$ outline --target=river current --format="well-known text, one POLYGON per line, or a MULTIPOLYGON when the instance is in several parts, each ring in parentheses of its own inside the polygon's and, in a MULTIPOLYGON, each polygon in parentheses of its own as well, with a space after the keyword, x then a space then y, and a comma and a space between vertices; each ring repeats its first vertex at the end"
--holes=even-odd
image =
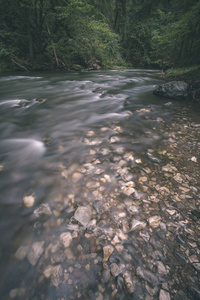
POLYGON ((153 88, 164 81, 158 77, 156 70, 123 70, 41 73, 23 73, 0 77, 0 232, 1 236, 0 251, 0 291, 1 299, 26 299, 31 300, 52 299, 133 299, 158 300, 200 299, 199 284, 200 265, 199 260, 199 204, 200 200, 199 185, 199 155, 200 143, 199 139, 200 121, 198 104, 159 98, 153 95, 153 88))

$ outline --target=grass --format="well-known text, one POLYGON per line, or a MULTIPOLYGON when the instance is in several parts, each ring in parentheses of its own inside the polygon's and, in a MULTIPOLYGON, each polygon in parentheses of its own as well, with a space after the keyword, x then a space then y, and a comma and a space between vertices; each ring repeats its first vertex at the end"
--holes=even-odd
POLYGON ((196 65, 196 66, 185 67, 181 68, 176 68, 168 69, 166 72, 166 77, 171 77, 177 79, 179 79, 184 80, 182 79, 189 80, 196 80, 200 79, 200 65, 196 65))

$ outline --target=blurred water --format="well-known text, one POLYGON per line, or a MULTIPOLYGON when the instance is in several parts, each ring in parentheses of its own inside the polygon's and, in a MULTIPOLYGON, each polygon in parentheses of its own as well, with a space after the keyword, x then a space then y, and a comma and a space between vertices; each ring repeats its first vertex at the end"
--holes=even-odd
MULTIPOLYGON (((163 100, 154 96, 152 92, 156 85, 162 83, 161 79, 157 78, 155 70, 122 70, 113 71, 67 72, 30 74, 0 77, 0 196, 0 212, 1 254, 0 258, 1 268, 1 277, 4 278, 4 274, 17 267, 13 264, 12 257, 17 248, 25 241, 34 240, 31 215, 34 209, 43 202, 51 204, 59 194, 69 193, 69 189, 61 179, 62 166, 70 166, 74 164, 80 166, 89 162, 88 145, 97 147, 101 154, 104 147, 111 152, 122 146, 128 151, 132 151, 136 154, 145 155, 148 149, 162 142, 162 137, 154 129, 160 127, 159 117, 169 121, 173 114, 173 108, 169 111, 165 105, 170 100, 163 100), (117 134, 114 126, 119 126, 124 129, 119 142, 108 147, 109 139, 117 134), (28 195, 34 195, 36 201, 32 207, 24 207, 23 198, 28 195), (95 131, 95 137, 91 142, 87 135, 89 131, 95 131), (148 109, 152 113, 148 116, 148 109), (106 130, 102 130, 105 126, 106 130)), ((17 286, 12 279, 1 295, 6 299, 8 291, 17 286)), ((107 187, 108 192, 116 185, 115 178, 111 173, 112 182, 107 187)), ((40 239, 44 238, 52 229, 43 230, 40 239)), ((105 161, 103 167, 109 171, 111 165, 105 161)), ((19 271, 19 278, 24 273, 19 271)), ((75 186, 71 187, 74 193, 75 186)), ((31 295, 29 299, 35 299, 31 295)))

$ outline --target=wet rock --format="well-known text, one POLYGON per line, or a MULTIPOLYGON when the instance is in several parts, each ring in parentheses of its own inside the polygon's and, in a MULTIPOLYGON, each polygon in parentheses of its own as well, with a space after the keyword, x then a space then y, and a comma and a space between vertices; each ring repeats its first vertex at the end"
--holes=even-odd
POLYGON ((104 247, 103 248, 103 260, 106 261, 108 260, 110 256, 113 252, 114 251, 114 247, 112 245, 108 245, 104 247))
POLYGON ((34 210, 33 214, 35 217, 36 218, 47 217, 52 215, 52 212, 48 204, 47 205, 46 203, 41 205, 36 209, 34 210))
POLYGON ((134 161, 134 158, 133 153, 127 153, 124 155, 124 159, 128 160, 129 161, 134 161))
POLYGON ((134 291, 134 285, 129 274, 125 273, 123 276, 125 285, 129 293, 132 294, 134 291))
POLYGON ((149 283, 150 283, 151 287, 152 285, 153 287, 158 285, 159 283, 157 277, 151 272, 145 269, 143 269, 140 267, 139 266, 136 270, 136 275, 140 277, 149 283))
POLYGON ((120 269, 116 263, 112 263, 110 266, 111 270, 111 274, 115 277, 117 277, 120 273, 121 275, 121 270, 120 269))
POLYGON ((177 260, 182 266, 186 265, 187 261, 186 257, 177 249, 174 251, 174 255, 177 260))
POLYGON ((25 196, 23 199, 23 203, 25 207, 32 207, 34 205, 35 201, 35 199, 33 195, 28 195, 30 196, 25 196))
POLYGON ((195 209, 190 212, 197 218, 200 219, 200 210, 197 210, 195 209))
POLYGON ((90 208, 90 207, 79 206, 74 215, 74 219, 80 223, 81 225, 86 226, 87 226, 90 221, 92 217, 92 212, 90 208))
POLYGON ((29 251, 30 247, 28 246, 23 246, 19 247, 15 254, 15 257, 19 260, 23 260, 26 256, 29 251))
POLYGON ((72 236, 70 232, 65 232, 61 234, 60 237, 61 241, 65 248, 69 247, 70 244, 72 240, 72 236))
POLYGON ((187 87, 188 89, 188 84, 182 81, 170 81, 172 82, 165 83, 157 87, 156 88, 153 93, 155 95, 161 96, 166 98, 177 99, 183 99, 187 97, 188 96, 188 92, 187 87))
POLYGON ((71 179, 73 183, 77 183, 83 176, 83 174, 77 172, 73 173, 72 177, 71 178, 71 179))
POLYGON ((161 289, 160 292, 159 296, 159 300, 170 300, 170 294, 166 291, 161 289))
POLYGON ((164 265, 161 261, 157 261, 158 273, 160 274, 167 275, 168 271, 167 273, 167 270, 164 265))
POLYGON ((34 266, 37 262, 40 257, 43 253, 44 249, 43 244, 44 246, 44 241, 40 241, 42 242, 37 242, 33 243, 33 244, 30 248, 30 250, 27 256, 28 259, 32 266, 34 266))
POLYGON ((158 215, 151 217, 150 217, 148 221, 150 226, 154 228, 158 227, 160 224, 160 218, 161 220, 160 216, 156 216, 158 215))
POLYGON ((196 163, 197 163, 197 158, 196 157, 192 157, 191 160, 192 161, 196 163))
POLYGON ((195 269, 199 272, 200 272, 200 263, 199 262, 195 262, 192 264, 195 269))
POLYGON ((112 136, 110 139, 110 143, 115 143, 120 141, 119 137, 115 136, 112 136))
POLYGON ((136 219, 133 219, 132 224, 130 231, 132 231, 141 229, 145 228, 147 224, 145 223, 147 222, 140 221, 136 219))
POLYGON ((192 300, 200 300, 200 291, 195 287, 188 285, 187 287, 187 291, 189 295, 192 300))
POLYGON ((178 291, 176 295, 175 296, 174 300, 188 300, 188 299, 184 292, 182 291, 178 291))
POLYGON ((131 194, 135 193, 135 189, 133 187, 127 186, 123 186, 122 189, 125 195, 126 194, 128 196, 133 195, 131 194))
POLYGON ((61 281, 61 277, 63 274, 63 269, 61 265, 56 265, 58 266, 53 267, 51 271, 51 284, 57 287, 60 283, 61 281))
POLYGON ((104 282, 104 284, 108 282, 109 282, 110 278, 111 278, 111 274, 109 269, 105 269, 107 270, 103 270, 102 276, 101 280, 103 284, 104 282))
POLYGON ((101 184, 97 181, 89 181, 91 182, 87 182, 86 187, 90 189, 95 189, 99 187, 100 185, 101 184))
POLYGON ((9 294, 10 298, 13 299, 17 297, 19 297, 19 299, 23 299, 21 298, 24 297, 26 289, 25 291, 25 288, 17 288, 12 290, 11 290, 9 294))

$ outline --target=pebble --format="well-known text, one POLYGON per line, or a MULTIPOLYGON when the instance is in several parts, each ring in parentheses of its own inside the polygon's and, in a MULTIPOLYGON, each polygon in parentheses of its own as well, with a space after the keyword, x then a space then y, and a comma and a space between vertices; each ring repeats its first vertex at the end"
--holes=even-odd
POLYGON ((10 298, 13 299, 17 297, 21 298, 21 300, 23 296, 24 298, 25 292, 25 288, 18 288, 11 290, 9 294, 10 298))
POLYGON ((61 241, 66 249, 67 248, 68 248, 71 243, 72 239, 72 236, 70 232, 63 232, 60 236, 61 241))
POLYGON ((35 201, 35 199, 33 195, 28 195, 30 196, 25 196, 23 199, 24 206, 27 207, 32 207, 34 205, 35 201))
POLYGON ((51 284, 56 287, 60 284, 61 280, 61 277, 63 273, 63 269, 61 265, 56 265, 58 266, 52 267, 51 274, 51 284))
POLYGON ((116 263, 112 263, 110 266, 111 270, 111 274, 115 277, 117 277, 120 273, 121 275, 121 270, 120 269, 116 263))
POLYGON ((97 181, 89 181, 91 182, 87 182, 86 187, 90 189, 94 189, 99 187, 100 185, 101 184, 97 181))
POLYGON ((166 291, 161 289, 159 295, 159 300, 170 300, 170 294, 166 291))
POLYGON ((131 187, 129 187, 123 186, 122 189, 125 195, 126 194, 128 196, 133 195, 131 194, 135 193, 135 189, 131 187))
POLYGON ((30 250, 27 256, 28 259, 32 266, 36 265, 37 262, 40 257, 43 253, 44 249, 44 247, 43 247, 45 242, 43 241, 39 242, 37 242, 33 243, 33 244, 30 248, 30 250))
POLYGON ((129 274, 125 273, 123 276, 125 284, 126 287, 129 293, 132 294, 134 291, 134 285, 129 274))
POLYGON ((37 209, 35 209, 33 213, 36 218, 38 218, 44 216, 51 216, 52 214, 52 212, 49 205, 47 203, 43 203, 45 204, 41 204, 37 209))
POLYGON ((132 231, 145 228, 147 224, 145 223, 147 222, 143 222, 136 219, 133 219, 132 224, 130 231, 132 231))
POLYGON ((152 285, 150 286, 154 286, 153 287, 158 285, 158 280, 156 276, 151 272, 147 270, 143 269, 140 267, 139 266, 136 270, 136 275, 140 277, 146 281, 152 285))
POLYGON ((73 183, 77 183, 79 180, 80 182, 80 180, 83 176, 83 174, 76 172, 75 173, 74 172, 71 178, 71 179, 73 183))
POLYGON ((148 220, 150 226, 154 228, 158 227, 160 224, 160 218, 161 220, 160 216, 156 216, 158 215, 152 217, 151 216, 148 220))
POLYGON ((106 245, 108 246, 104 246, 103 249, 103 260, 106 261, 108 260, 110 256, 113 252, 114 251, 114 247, 111 245, 106 245))
POLYGON ((197 158, 195 156, 191 158, 191 162, 192 161, 196 163, 197 163, 197 158))
POLYGON ((74 219, 80 223, 82 225, 86 227, 90 221, 92 217, 92 212, 90 207, 81 206, 75 211, 74 218, 74 219))
POLYGON ((29 246, 23 246, 19 247, 15 254, 15 256, 18 260, 22 260, 26 257, 28 252, 30 248, 29 246))
POLYGON ((167 273, 167 270, 164 265, 161 261, 157 261, 158 273, 160 274, 167 275, 168 271, 167 273))

